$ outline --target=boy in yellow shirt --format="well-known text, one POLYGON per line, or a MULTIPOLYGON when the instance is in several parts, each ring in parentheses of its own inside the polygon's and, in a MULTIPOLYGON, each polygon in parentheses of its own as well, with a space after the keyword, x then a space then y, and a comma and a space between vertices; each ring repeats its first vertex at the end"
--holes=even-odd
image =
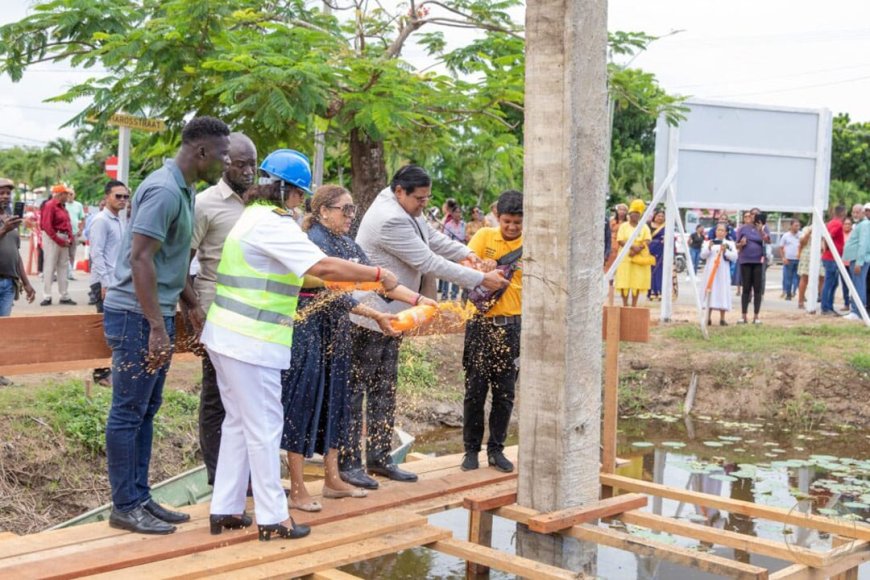
POLYGON ((501 194, 496 205, 498 227, 486 227, 479 229, 468 244, 474 253, 483 259, 482 271, 490 271, 500 266, 512 282, 501 295, 484 303, 477 300, 474 316, 467 322, 463 358, 466 392, 464 402, 463 436, 465 455, 460 468, 465 471, 477 469, 484 430, 484 407, 488 391, 492 391, 492 402, 489 420, 489 437, 487 445, 488 464, 499 471, 512 472, 515 466, 504 456, 503 451, 513 405, 520 345, 522 276, 519 259, 522 251, 523 200, 521 192, 510 190, 501 194))

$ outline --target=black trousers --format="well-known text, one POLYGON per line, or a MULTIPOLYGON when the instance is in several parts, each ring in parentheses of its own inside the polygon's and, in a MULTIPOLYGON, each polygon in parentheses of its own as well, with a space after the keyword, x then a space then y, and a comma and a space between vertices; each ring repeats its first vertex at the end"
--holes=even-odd
POLYGON ((748 311, 748 307, 751 299, 753 301, 754 313, 757 317, 760 311, 763 295, 763 290, 764 278, 763 273, 764 265, 759 263, 746 263, 740 265, 742 289, 741 300, 742 312, 745 316, 748 311))
MULTIPOLYGON (((102 314, 103 312, 102 288, 101 283, 97 282, 90 285, 90 293, 95 301, 96 312, 102 314)), ((111 368, 95 368, 92 373, 92 378, 95 383, 110 378, 111 374, 111 368)))
POLYGON ((395 338, 358 326, 353 326, 353 364, 349 389, 349 409, 350 415, 347 419, 347 447, 340 450, 340 470, 345 471, 362 467, 362 445, 361 436, 363 420, 363 400, 365 397, 367 438, 366 443, 366 462, 367 466, 386 465, 392 461, 390 454, 395 414, 399 351, 402 338, 395 338))
POLYGON ((204 355, 202 359, 202 381, 199 414, 199 426, 200 446, 207 471, 208 484, 213 486, 220 447, 222 428, 225 412, 218 387, 215 369, 208 356, 204 355))
POLYGON ((518 374, 517 362, 520 352, 521 324, 517 322, 503 326, 496 326, 491 319, 476 317, 469 320, 466 327, 463 360, 466 390, 464 402, 463 437, 465 451, 475 453, 480 451, 484 432, 484 410, 487 394, 491 392, 492 403, 489 419, 489 437, 487 445, 488 453, 503 450, 514 402, 516 381, 518 374))

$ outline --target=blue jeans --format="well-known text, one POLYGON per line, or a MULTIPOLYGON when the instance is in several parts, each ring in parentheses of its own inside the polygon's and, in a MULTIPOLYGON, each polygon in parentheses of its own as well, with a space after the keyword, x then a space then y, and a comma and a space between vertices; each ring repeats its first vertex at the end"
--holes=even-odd
POLYGON ((782 283, 783 289, 783 293, 788 297, 795 295, 797 290, 799 281, 798 268, 799 261, 797 259, 793 259, 788 261, 789 263, 783 265, 783 279, 782 283))
POLYGON ((822 260, 825 275, 821 298, 821 308, 822 312, 834 312, 834 300, 840 277, 836 262, 832 260, 822 260))
POLYGON ((867 296, 867 282, 866 269, 869 264, 864 264, 861 268, 860 274, 855 273, 856 260, 852 260, 849 266, 849 270, 852 282, 858 294, 858 297, 852 297, 851 304, 851 311, 856 315, 860 316, 857 304, 859 301, 863 303, 866 302, 867 296))
POLYGON ((689 248, 690 256, 694 271, 698 273, 701 249, 699 248, 689 248))
MULTIPOLYGON (((154 373, 148 372, 146 365, 150 326, 143 315, 129 311, 122 311, 104 308, 104 332, 107 343, 113 352, 112 365, 113 399, 106 426, 106 449, 109 479, 114 507, 121 512, 128 512, 151 499, 148 479, 153 433, 153 420, 162 402, 162 392, 169 363, 154 373)), ((175 322, 173 317, 164 317, 167 333, 174 344, 175 322)))
POLYGON ((11 315, 13 305, 15 290, 15 282, 12 278, 0 278, 0 317, 7 317, 11 315))

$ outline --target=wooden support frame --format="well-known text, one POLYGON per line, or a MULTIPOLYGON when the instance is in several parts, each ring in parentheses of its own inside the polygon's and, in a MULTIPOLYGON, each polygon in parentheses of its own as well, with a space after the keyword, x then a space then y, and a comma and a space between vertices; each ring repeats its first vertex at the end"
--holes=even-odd
MULTIPOLYGON (((469 521, 468 542, 480 547, 491 548, 493 517, 492 513, 488 511, 473 510, 469 512, 469 521)), ((466 565, 466 576, 471 577, 489 573, 489 566, 471 560, 467 560, 466 565)))
POLYGON ((627 491, 649 494, 673 500, 722 509, 731 512, 819 530, 841 535, 845 537, 870 541, 870 526, 862 524, 842 522, 822 516, 812 515, 750 502, 684 490, 616 475, 602 473, 600 477, 603 485, 627 491))
POLYGON ((572 572, 525 558, 468 542, 454 539, 439 540, 439 541, 427 546, 428 548, 472 562, 523 577, 547 580, 565 580, 583 578, 582 574, 572 572))
POLYGON ((527 524, 532 531, 544 534, 548 534, 601 518, 617 515, 629 510, 645 507, 649 501, 645 494, 627 494, 605 499, 598 502, 548 513, 543 513, 529 518, 527 524))
MULTIPOLYGON (((560 534, 644 555, 659 557, 677 564, 728 577, 741 579, 767 580, 768 570, 761 567, 740 563, 724 558, 636 536, 615 530, 585 524, 562 530, 560 534)), ((532 516, 539 515, 537 511, 515 505, 496 509, 495 515, 526 524, 532 516)))

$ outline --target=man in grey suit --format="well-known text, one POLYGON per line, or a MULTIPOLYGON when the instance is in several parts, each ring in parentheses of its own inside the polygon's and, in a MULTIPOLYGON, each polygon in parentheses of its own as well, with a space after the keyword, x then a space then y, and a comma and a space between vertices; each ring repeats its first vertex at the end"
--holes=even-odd
MULTIPOLYGON (((468 258, 475 265, 481 261, 467 246, 450 239, 430 226, 423 216, 423 211, 431 197, 431 180, 425 170, 415 165, 406 165, 395 174, 389 186, 380 193, 361 221, 356 240, 369 257, 371 263, 394 272, 402 284, 430 298, 435 298, 437 279, 447 280, 465 288, 473 288, 480 285, 492 290, 509 284, 498 270, 485 273, 455 263, 468 258)), ((367 423, 366 467, 368 472, 385 476, 395 481, 416 481, 417 475, 397 468, 389 455, 394 421, 399 349, 402 339, 384 335, 366 319, 353 316, 355 324, 353 342, 353 371, 351 381, 351 417, 348 445, 340 454, 341 478, 350 484, 370 489, 378 488, 378 483, 363 470, 361 452, 362 402, 365 395, 367 423)), ((362 302, 381 311, 398 312, 407 307, 396 302, 389 303, 372 293, 367 293, 362 302)))

